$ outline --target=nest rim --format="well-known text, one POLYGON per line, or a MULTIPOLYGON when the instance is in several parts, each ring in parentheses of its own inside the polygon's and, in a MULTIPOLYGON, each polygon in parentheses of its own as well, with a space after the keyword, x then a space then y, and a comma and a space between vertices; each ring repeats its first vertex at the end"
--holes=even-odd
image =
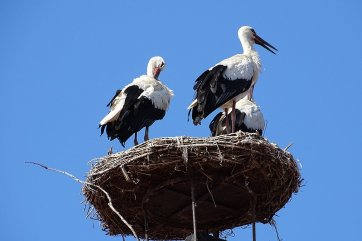
MULTIPOLYGON (((182 239, 192 232, 192 218, 188 219, 191 209, 191 204, 187 208, 185 203, 191 198, 187 193, 192 180, 195 184, 196 192, 203 194, 199 201, 196 216, 199 230, 208 231, 220 231, 250 224, 254 222, 268 223, 276 212, 283 207, 290 199, 293 193, 297 193, 301 184, 301 179, 298 164, 290 153, 281 149, 277 145, 269 143, 266 139, 256 134, 238 132, 231 134, 214 137, 201 138, 189 137, 176 137, 156 138, 124 151, 99 158, 92 162, 92 167, 87 177, 87 183, 107 189, 112 197, 114 206, 125 218, 134 229, 139 237, 145 237, 147 232, 149 239, 162 240, 178 240, 182 239), (215 204, 224 202, 224 207, 216 211, 215 204), (235 202, 225 197, 234 197, 235 202), (176 205, 181 211, 174 211, 176 205), (183 205, 173 204, 181 201, 183 205), (211 181, 205 186, 205 180, 211 181), (269 192, 267 198, 263 192, 269 192), (278 177, 280 181, 271 180, 278 177), (255 179, 265 180, 260 182, 255 179), (269 194, 272 189, 274 194, 269 194)), ((83 192, 89 205, 95 208, 94 216, 99 219, 109 235, 133 235, 108 206, 106 196, 86 183, 83 187, 83 192)))

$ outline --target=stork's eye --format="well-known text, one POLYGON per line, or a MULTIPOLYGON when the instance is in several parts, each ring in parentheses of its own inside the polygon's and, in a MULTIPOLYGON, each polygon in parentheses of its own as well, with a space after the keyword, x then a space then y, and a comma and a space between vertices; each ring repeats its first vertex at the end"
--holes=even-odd
POLYGON ((163 61, 162 63, 161 61, 160 67, 163 67, 164 65, 163 61))

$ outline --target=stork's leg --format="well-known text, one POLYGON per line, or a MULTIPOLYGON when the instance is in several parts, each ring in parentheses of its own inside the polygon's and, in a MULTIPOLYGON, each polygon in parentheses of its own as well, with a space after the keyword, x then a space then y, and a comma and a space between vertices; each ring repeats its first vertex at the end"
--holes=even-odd
POLYGON ((235 131, 236 118, 236 114, 235 107, 236 103, 234 100, 232 103, 231 121, 232 123, 231 122, 232 126, 232 133, 236 132, 235 131))
POLYGON ((149 135, 148 134, 149 130, 149 126, 146 126, 145 130, 144 141, 148 141, 149 139, 149 135))
POLYGON ((134 144, 135 146, 138 145, 137 134, 137 132, 135 132, 134 144))
POLYGON ((253 95, 254 85, 250 88, 248 95, 246 96, 248 96, 248 100, 251 101, 253 99, 253 95))
POLYGON ((228 109, 226 107, 224 110, 225 114, 226 126, 226 134, 229 134, 230 132, 230 125, 228 113, 228 109))

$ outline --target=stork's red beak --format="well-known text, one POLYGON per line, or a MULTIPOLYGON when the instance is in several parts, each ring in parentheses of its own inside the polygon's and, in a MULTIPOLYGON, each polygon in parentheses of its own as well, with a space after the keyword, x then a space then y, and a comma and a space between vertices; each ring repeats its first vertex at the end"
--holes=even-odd
POLYGON ((256 33, 255 35, 255 43, 263 47, 269 51, 275 54, 277 54, 272 50, 279 51, 276 48, 264 40, 259 36, 256 33))
POLYGON ((153 71, 153 74, 155 79, 158 79, 158 77, 161 71, 161 68, 157 67, 155 67, 153 71))

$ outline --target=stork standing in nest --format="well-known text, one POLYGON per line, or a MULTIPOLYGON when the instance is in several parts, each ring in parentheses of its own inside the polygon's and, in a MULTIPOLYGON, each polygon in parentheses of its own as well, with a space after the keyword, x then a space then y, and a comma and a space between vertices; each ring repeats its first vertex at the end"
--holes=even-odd
POLYGON ((101 135, 106 131, 108 139, 112 140, 117 138, 123 147, 128 138, 133 134, 135 134, 134 145, 138 145, 137 134, 141 129, 145 127, 144 141, 149 140, 149 128, 155 121, 163 118, 168 108, 174 92, 171 90, 158 79, 159 74, 165 67, 165 62, 162 57, 157 56, 150 59, 147 68, 147 74, 134 79, 132 83, 126 86, 122 90, 118 90, 107 106, 110 107, 110 112, 100 121, 99 126, 101 129, 101 135))
MULTIPOLYGON (((273 50, 277 49, 257 35, 253 28, 247 26, 243 26, 238 30, 238 34, 243 50, 243 54, 237 54, 220 62, 203 73, 196 79, 193 89, 195 90, 195 98, 188 108, 192 115, 193 123, 196 125, 201 124, 201 120, 205 118, 216 109, 220 107, 224 110, 228 119, 228 109, 231 108, 231 131, 235 133, 235 124, 236 120, 235 103, 246 96, 251 100, 254 86, 258 78, 259 73, 261 69, 261 62, 258 54, 254 49, 253 45, 256 44, 260 45, 269 51, 275 54, 273 50)), ((226 124, 229 125, 229 121, 227 119, 226 124)))
MULTIPOLYGON (((263 115, 259 106, 252 100, 250 100, 246 97, 236 102, 235 107, 236 118, 235 127, 235 131, 241 131, 245 132, 262 134, 265 127, 265 121, 263 115)), ((231 125, 225 121, 230 121, 230 108, 228 111, 229 118, 226 117, 226 112, 221 112, 217 114, 211 122, 209 126, 212 136, 216 136, 229 133, 226 127, 231 125)))

